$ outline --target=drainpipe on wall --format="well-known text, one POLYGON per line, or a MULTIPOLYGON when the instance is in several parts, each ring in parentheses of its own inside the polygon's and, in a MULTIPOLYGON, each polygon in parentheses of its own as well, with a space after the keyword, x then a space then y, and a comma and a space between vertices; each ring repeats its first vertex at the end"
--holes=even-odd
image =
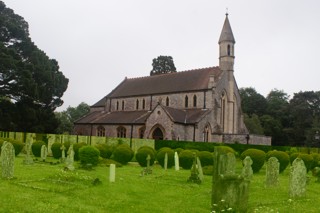
POLYGON ((193 138, 193 142, 195 142, 195 134, 196 128, 196 124, 194 124, 193 138))

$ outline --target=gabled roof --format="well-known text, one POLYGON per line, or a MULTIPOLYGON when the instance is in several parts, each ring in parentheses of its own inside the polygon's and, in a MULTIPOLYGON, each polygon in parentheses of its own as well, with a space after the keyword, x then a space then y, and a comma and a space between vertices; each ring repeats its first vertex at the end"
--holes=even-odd
POLYGON ((227 41, 235 43, 235 41, 232 31, 231 26, 229 22, 228 15, 228 14, 227 12, 225 20, 221 33, 219 40, 219 44, 224 41, 227 41))
POLYGON ((121 83, 109 94, 106 96, 112 98, 125 97, 156 94, 171 93, 189 91, 202 90, 208 88, 209 79, 209 75, 218 76, 221 72, 218 67, 212 67, 210 68, 206 68, 187 71, 156 75, 146 77, 126 79, 121 83))

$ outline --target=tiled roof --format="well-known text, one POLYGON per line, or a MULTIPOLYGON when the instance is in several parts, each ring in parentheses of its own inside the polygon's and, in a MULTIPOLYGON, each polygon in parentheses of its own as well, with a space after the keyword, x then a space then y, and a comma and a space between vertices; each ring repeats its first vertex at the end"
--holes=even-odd
POLYGON ((115 98, 120 97, 125 97, 156 94, 171 93, 189 91, 202 90, 208 88, 209 79, 209 75, 219 76, 221 72, 218 67, 213 67, 209 68, 206 68, 187 71, 165 74, 150 76, 146 77, 126 79, 115 88, 107 97, 115 98))
POLYGON ((94 112, 89 114, 85 117, 75 122, 78 124, 107 124, 143 124, 150 113, 151 112, 145 111, 117 111, 113 112, 94 112))
POLYGON ((200 121, 203 116, 210 112, 210 110, 196 109, 177 109, 163 106, 164 109, 169 115, 173 120, 173 122, 177 123, 190 124, 194 124, 200 121))

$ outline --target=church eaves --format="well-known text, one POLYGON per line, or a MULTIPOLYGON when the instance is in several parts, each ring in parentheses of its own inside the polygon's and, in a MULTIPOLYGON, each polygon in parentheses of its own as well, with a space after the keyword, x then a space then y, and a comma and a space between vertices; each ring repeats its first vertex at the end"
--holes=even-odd
POLYGON ((232 31, 230 23, 228 18, 228 14, 227 12, 225 20, 221 33, 219 41, 219 44, 224 41, 227 41, 235 43, 235 41, 232 31))

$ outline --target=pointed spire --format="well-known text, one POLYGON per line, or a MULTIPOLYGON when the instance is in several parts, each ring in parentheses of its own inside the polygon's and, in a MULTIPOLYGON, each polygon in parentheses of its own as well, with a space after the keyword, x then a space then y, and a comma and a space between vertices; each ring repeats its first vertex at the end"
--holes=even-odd
POLYGON ((235 43, 235 41, 232 31, 231 26, 229 22, 228 15, 228 13, 226 13, 226 16, 224 24, 222 30, 220 37, 218 44, 219 42, 219 44, 224 41, 227 41, 235 43))

